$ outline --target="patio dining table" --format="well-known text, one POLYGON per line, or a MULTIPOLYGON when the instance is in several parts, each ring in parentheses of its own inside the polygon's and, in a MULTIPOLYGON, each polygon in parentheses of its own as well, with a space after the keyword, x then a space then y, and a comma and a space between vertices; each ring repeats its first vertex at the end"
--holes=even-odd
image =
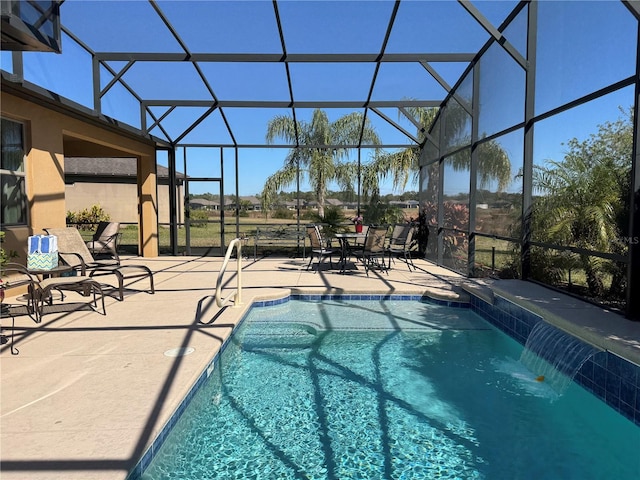
POLYGON ((351 245, 350 241, 360 240, 364 240, 366 238, 366 234, 362 233, 338 233, 333 236, 339 241, 341 250, 340 265, 340 273, 345 273, 346 269, 346 264, 348 260, 351 245))

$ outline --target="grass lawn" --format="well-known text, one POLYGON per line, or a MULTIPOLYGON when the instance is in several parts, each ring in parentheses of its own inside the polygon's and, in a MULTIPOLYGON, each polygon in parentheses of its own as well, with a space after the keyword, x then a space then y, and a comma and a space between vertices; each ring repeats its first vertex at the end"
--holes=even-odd
MULTIPOLYGON (((494 266, 496 271, 506 266, 512 259, 512 246, 510 242, 483 237, 476 237, 476 263, 485 269, 491 269, 492 263, 492 247, 495 248, 494 266)), ((190 233, 190 243, 192 247, 220 247, 220 231, 221 225, 217 220, 210 223, 202 224, 198 226, 191 226, 190 233)), ((296 226, 296 219, 267 219, 262 215, 255 215, 251 217, 239 217, 239 233, 249 238, 248 245, 253 248, 253 237, 258 227, 262 225, 267 225, 271 226, 282 225, 296 226)), ((121 237, 120 244, 123 251, 133 253, 137 252, 138 238, 138 227, 134 225, 127 225, 120 228, 121 237)), ((161 252, 168 252, 170 244, 170 231, 168 226, 159 226, 159 246, 161 252)), ((225 225, 225 240, 227 244, 236 237, 236 231, 235 218, 231 216, 225 225)), ((186 248, 186 229, 182 226, 178 231, 178 250, 183 253, 186 248)), ((91 239, 92 231, 80 231, 86 240, 91 239)), ((310 221, 306 219, 301 219, 300 224, 302 230, 310 221)), ((346 226, 350 225, 347 220, 346 226)), ((347 211, 345 217, 349 216, 347 211)))
MULTIPOLYGON (((190 245, 195 248, 204 247, 220 248, 220 228, 219 217, 214 214, 209 219, 209 223, 196 225, 192 224, 190 230, 190 245)), ((245 235, 249 239, 248 244, 253 249, 253 238, 258 227, 262 225, 274 226, 281 225, 288 225, 294 228, 297 224, 297 219, 282 219, 266 218, 264 214, 259 212, 252 212, 246 217, 239 217, 239 236, 245 235)), ((122 250, 133 253, 137 251, 138 239, 138 229, 136 225, 121 226, 120 231, 122 235, 120 243, 122 250)), ((170 231, 168 226, 159 226, 159 246, 161 252, 168 252, 170 244, 170 231)), ((235 217, 227 215, 225 226, 225 245, 236 237, 236 228, 235 217)), ((182 226, 178 231, 178 251, 183 252, 186 248, 186 229, 182 226)), ((345 227, 350 227, 350 218, 354 216, 356 212, 345 210, 343 214, 345 227)), ((304 232, 304 227, 313 221, 303 217, 300 221, 300 226, 304 232)), ((412 214, 415 216, 416 209, 407 209, 404 217, 409 218, 412 214)), ((86 238, 90 238, 91 232, 83 232, 86 238)))
MULTIPOLYGON (((221 224, 216 222, 190 226, 190 244, 192 248, 207 247, 220 248, 221 239, 221 224)), ((259 225, 289 225, 295 228, 296 220, 287 220, 271 219, 267 221, 256 218, 241 217, 239 224, 239 234, 249 238, 248 245, 253 246, 253 238, 259 225)), ((138 227, 134 225, 127 225, 120 229, 121 236, 120 245, 122 250, 133 253, 137 251, 138 239, 138 227)), ((167 252, 170 246, 170 230, 168 226, 159 226, 159 247, 161 252, 167 252)), ((226 223, 225 228, 225 244, 228 245, 236 236, 236 223, 226 223)), ((186 229, 182 226, 178 231, 178 251, 183 252, 186 248, 186 229)), ((92 232, 82 232, 85 237, 90 238, 92 232)), ((302 230, 307 222, 301 221, 302 230)))
POLYGON ((513 259, 513 250, 514 244, 508 241, 488 238, 486 237, 476 236, 476 242, 475 259, 476 265, 483 269, 492 270, 499 271, 507 266, 513 259))

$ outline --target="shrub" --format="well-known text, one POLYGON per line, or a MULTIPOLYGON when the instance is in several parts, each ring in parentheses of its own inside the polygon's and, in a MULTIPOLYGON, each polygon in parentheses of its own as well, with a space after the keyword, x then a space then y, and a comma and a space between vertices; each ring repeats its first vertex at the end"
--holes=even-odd
POLYGON ((300 217, 302 221, 303 220, 314 222, 316 221, 318 217, 317 213, 312 210, 308 210, 304 210, 300 217))
POLYGON ((66 223, 69 225, 75 224, 81 230, 93 230, 98 223, 102 221, 110 221, 110 215, 104 211, 104 209, 99 205, 94 205, 89 208, 78 212, 74 212, 68 211, 66 215, 66 223))
POLYGON ((380 202, 372 202, 371 204, 365 207, 364 218, 365 223, 369 224, 382 225, 400 223, 404 222, 404 215, 402 209, 394 205, 391 205, 380 202))
POLYGON ((207 226, 208 214, 206 210, 195 210, 191 209, 188 213, 189 214, 190 226, 199 228, 207 226))
MULTIPOLYGON (((453 228, 458 230, 467 231, 469 224, 469 210, 468 205, 446 201, 443 203, 444 219, 444 224, 449 228, 453 228)), ((421 210, 420 215, 424 215, 424 219, 427 224, 432 225, 437 224, 437 215, 438 209, 436 204, 431 202, 424 202, 421 210)), ((477 221, 476 225, 476 229, 479 230, 477 221)))
POLYGON ((324 210, 324 216, 320 216, 317 212, 313 212, 312 219, 316 223, 322 224, 322 235, 328 238, 334 236, 339 230, 343 229, 342 225, 346 220, 340 208, 335 206, 327 206, 324 210))
POLYGON ((272 214, 272 218, 277 219, 294 219, 295 217, 295 211, 289 210, 285 208, 277 208, 272 214))
POLYGON ((6 251, 2 246, 3 241, 4 243, 5 232, 0 230, 0 272, 1 274, 8 261, 18 256, 17 252, 13 251, 14 250, 6 251))

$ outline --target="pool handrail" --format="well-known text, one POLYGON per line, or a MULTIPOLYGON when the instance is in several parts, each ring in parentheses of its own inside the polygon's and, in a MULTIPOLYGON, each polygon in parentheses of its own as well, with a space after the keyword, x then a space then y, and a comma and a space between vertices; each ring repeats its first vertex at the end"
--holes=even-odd
POLYGON ((240 238, 236 238, 229 243, 224 260, 217 279, 216 286, 215 299, 217 306, 221 308, 232 302, 234 307, 239 307, 242 303, 242 297, 241 293, 242 287, 242 252, 241 254, 242 241, 240 238), (234 247, 236 248, 237 268, 237 288, 224 298, 221 298, 221 289, 222 278, 225 272, 234 247))

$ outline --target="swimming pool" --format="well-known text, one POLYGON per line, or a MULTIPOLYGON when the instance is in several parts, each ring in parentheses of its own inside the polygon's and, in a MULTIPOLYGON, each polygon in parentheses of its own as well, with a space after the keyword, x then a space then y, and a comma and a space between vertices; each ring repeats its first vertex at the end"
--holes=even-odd
POLYGON ((640 440, 640 428, 573 383, 561 397, 519 362, 522 346, 469 310, 412 301, 341 301, 305 302, 293 300, 282 305, 252 309, 221 356, 208 381, 199 389, 145 472, 144 479, 301 479, 418 479, 447 478, 526 479, 555 478, 570 479, 637 478, 640 468, 637 450, 640 440))

